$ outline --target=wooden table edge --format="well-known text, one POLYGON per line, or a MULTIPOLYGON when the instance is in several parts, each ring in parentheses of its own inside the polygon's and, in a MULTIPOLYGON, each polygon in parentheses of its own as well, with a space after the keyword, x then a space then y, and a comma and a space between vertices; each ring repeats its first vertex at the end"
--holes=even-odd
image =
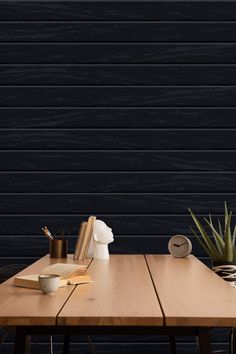
POLYGON ((140 318, 134 317, 124 317, 120 318, 108 317, 82 317, 78 320, 77 316, 73 322, 73 318, 70 318, 69 320, 65 317, 58 317, 56 326, 112 326, 110 327, 117 326, 144 326, 142 327, 149 326, 154 326, 162 327, 164 323, 163 318, 149 317, 144 318, 144 317, 140 318))
POLYGON ((204 326, 201 318, 189 317, 180 317, 176 322, 176 318, 169 317, 165 317, 165 326, 174 327, 215 327, 217 328, 236 327, 236 319, 230 318, 224 317, 226 318, 220 317, 216 320, 216 318, 208 317, 204 318, 204 326))

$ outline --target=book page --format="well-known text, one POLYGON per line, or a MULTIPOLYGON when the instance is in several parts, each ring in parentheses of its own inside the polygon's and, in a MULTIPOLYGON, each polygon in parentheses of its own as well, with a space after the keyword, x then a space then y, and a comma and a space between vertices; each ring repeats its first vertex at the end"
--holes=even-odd
POLYGON ((66 279, 67 279, 74 275, 81 275, 85 273, 87 268, 86 266, 82 265, 71 264, 61 263, 57 263, 47 267, 42 270, 41 274, 53 274, 58 275, 63 278, 66 279))
POLYGON ((91 283, 92 281, 90 275, 84 275, 80 276, 75 276, 69 279, 68 280, 68 284, 73 285, 88 283, 91 283))
POLYGON ((26 280, 38 282, 38 278, 39 274, 33 274, 31 275, 27 275, 23 276, 15 277, 15 279, 26 280))
MULTIPOLYGON (((23 276, 15 277, 14 282, 14 286, 27 288, 36 289, 40 289, 38 277, 40 275, 36 274, 31 274, 33 275, 29 275, 23 276)), ((68 283, 68 279, 61 279, 60 277, 60 283, 59 287, 63 287, 67 285, 68 283)))

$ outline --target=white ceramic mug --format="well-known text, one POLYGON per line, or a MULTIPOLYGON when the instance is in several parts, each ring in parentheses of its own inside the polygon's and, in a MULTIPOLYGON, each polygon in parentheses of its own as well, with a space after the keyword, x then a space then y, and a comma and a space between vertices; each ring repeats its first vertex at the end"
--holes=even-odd
POLYGON ((39 285, 40 289, 44 294, 48 294, 53 293, 57 290, 59 286, 60 276, 52 274, 48 274, 50 275, 39 275, 38 280, 39 278, 39 285))

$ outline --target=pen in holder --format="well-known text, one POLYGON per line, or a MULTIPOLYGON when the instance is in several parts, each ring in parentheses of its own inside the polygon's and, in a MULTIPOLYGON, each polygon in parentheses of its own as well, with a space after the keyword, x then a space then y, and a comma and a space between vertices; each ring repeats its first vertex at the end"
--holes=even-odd
POLYGON ((68 242, 68 240, 66 239, 50 239, 50 258, 67 258, 68 242))

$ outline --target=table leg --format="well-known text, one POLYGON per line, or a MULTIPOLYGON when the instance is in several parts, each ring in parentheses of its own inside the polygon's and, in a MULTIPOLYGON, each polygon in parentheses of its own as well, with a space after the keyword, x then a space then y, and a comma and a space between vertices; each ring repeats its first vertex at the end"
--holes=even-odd
POLYGON ((50 354, 53 354, 53 341, 52 334, 49 338, 50 350, 50 354))
POLYGON ((27 335, 26 330, 25 332, 24 328, 18 327, 16 329, 16 333, 14 349, 14 354, 29 354, 30 352, 30 348, 31 336, 27 335))
POLYGON ((176 340, 174 335, 170 335, 169 337, 170 349, 171 354, 175 354, 177 353, 176 350, 176 340))
POLYGON ((64 343, 63 350, 63 354, 69 354, 70 340, 70 335, 68 334, 67 333, 64 337, 64 343))
POLYGON ((230 354, 236 354, 236 330, 235 328, 231 328, 230 333, 230 354))
POLYGON ((210 333, 209 328, 201 328, 201 327, 197 329, 197 336, 198 350, 199 354, 210 354, 212 353, 211 349, 210 338, 210 333))

